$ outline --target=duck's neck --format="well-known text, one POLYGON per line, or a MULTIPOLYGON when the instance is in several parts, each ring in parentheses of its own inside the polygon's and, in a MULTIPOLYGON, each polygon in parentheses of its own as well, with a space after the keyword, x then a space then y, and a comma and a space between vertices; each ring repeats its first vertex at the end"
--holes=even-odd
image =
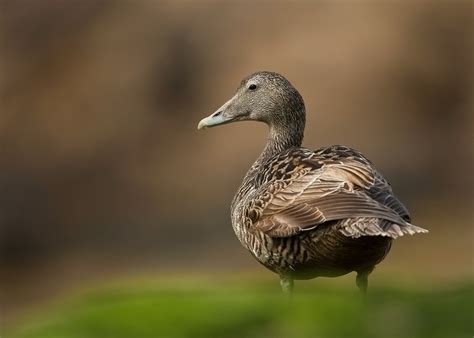
POLYGON ((300 147, 302 143, 304 131, 303 129, 293 128, 286 126, 282 127, 270 125, 267 143, 259 158, 260 162, 266 160, 282 152, 287 149, 294 147, 300 147))

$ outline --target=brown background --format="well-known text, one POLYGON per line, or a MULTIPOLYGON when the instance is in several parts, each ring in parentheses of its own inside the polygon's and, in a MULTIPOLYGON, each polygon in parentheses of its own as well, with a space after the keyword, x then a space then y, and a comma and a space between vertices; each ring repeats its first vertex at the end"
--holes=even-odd
POLYGON ((245 172, 264 145, 267 131, 263 125, 242 123, 200 132, 195 129, 199 119, 211 113, 230 97, 243 77, 257 70, 275 70, 287 76, 304 97, 308 113, 305 146, 312 148, 337 143, 357 148, 370 158, 392 183, 397 194, 411 210, 414 223, 430 229, 430 235, 398 239, 388 259, 379 269, 380 277, 447 285, 472 276, 473 113, 472 108, 472 3, 468 1, 280 1, 243 1, 239 2, 47 0, 39 1, 1 0, 0 5, 0 169, 0 272, 3 302, 12 313, 97 279, 140 274, 167 275, 248 273, 265 276, 270 274, 253 261, 234 237, 229 220, 229 203, 245 172))

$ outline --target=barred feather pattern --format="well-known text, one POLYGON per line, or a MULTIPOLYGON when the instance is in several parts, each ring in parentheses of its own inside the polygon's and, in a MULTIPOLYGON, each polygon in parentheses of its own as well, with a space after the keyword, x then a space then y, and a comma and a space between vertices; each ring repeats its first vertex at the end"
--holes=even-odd
POLYGON ((295 279, 305 279, 320 276, 337 276, 353 271, 370 270, 384 258, 390 249, 393 239, 408 234, 428 232, 410 223, 410 216, 407 209, 396 197, 387 181, 361 153, 353 149, 338 145, 312 150, 296 147, 281 150, 271 149, 272 145, 267 145, 267 149, 249 170, 232 202, 231 211, 233 228, 240 241, 258 261, 271 270, 283 276, 290 276, 295 279))

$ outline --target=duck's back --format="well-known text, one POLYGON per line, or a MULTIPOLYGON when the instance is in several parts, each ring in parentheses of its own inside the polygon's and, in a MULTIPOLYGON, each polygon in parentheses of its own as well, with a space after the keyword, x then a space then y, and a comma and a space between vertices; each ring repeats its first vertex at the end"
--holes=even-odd
POLYGON ((409 223, 410 219, 408 211, 393 193, 389 184, 367 159, 359 152, 350 148, 336 145, 312 151, 304 148, 290 148, 252 167, 233 201, 233 225, 240 240, 262 264, 281 274, 290 273, 296 278, 310 278, 320 275, 337 275, 372 267, 383 259, 390 247, 392 239, 407 234, 426 231, 409 223))

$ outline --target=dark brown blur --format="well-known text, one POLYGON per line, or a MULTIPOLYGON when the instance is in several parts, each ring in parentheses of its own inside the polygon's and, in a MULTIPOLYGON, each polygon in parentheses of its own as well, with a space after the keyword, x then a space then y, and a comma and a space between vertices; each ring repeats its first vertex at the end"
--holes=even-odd
POLYGON ((134 1, 58 0, 24 1, 4 0, 0 2, 0 169, 0 224, 1 228, 0 271, 3 303, 14 312, 94 280, 107 277, 148 273, 159 275, 197 273, 202 274, 242 272, 267 276, 265 271, 240 246, 230 226, 230 201, 244 174, 265 144, 266 126, 245 122, 197 132, 197 123, 232 96, 242 77, 260 69, 281 72, 298 88, 306 102, 308 120, 304 145, 310 148, 339 143, 359 149, 376 164, 411 211, 414 224, 430 229, 431 233, 397 240, 388 259, 376 271, 384 276, 442 283, 472 277, 473 165, 472 57, 472 6, 470 1, 262 2, 134 1))

